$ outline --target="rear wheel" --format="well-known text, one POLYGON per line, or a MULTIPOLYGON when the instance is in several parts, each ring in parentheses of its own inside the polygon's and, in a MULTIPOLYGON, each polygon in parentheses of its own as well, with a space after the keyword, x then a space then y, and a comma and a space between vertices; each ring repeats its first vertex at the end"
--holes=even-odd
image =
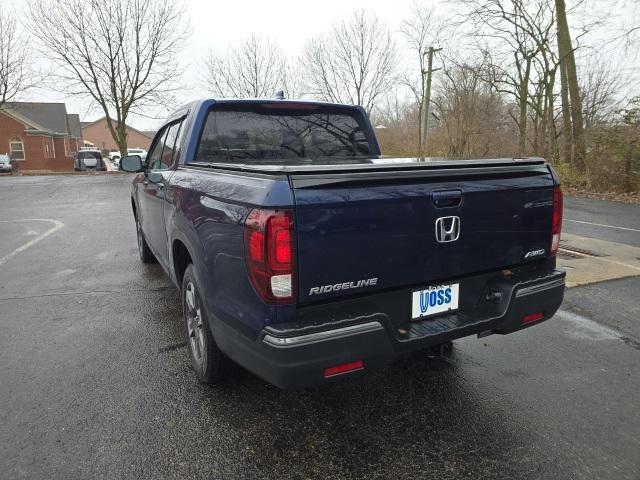
POLYGON ((151 251, 145 238, 138 218, 136 214, 135 218, 137 237, 137 241, 140 258, 143 263, 155 263, 156 259, 154 255, 151 251))
POLYGON ((194 267, 190 263, 185 272, 182 284, 182 292, 183 314, 185 322, 185 327, 193 368, 199 380, 204 383, 215 384, 227 378, 231 362, 217 346, 211 332, 204 303, 201 296, 201 291, 195 274, 194 267))

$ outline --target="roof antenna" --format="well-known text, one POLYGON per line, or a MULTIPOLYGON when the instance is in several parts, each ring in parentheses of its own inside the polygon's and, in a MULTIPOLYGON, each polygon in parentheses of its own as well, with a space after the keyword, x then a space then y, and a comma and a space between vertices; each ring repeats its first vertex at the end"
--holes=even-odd
POLYGON ((280 100, 284 100, 285 98, 284 91, 280 90, 276 92, 275 97, 276 99, 280 100))

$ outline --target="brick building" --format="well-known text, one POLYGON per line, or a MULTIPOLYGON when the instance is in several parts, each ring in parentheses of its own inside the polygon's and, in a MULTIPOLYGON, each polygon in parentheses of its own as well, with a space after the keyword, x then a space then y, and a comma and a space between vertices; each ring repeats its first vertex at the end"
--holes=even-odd
MULTIPOLYGON (((94 147, 103 150, 118 150, 118 146, 112 137, 107 124, 106 117, 104 117, 92 122, 82 122, 82 135, 83 139, 92 143, 94 147)), ((147 151, 153 138, 153 134, 149 132, 143 132, 127 125, 127 144, 129 148, 141 148, 147 151)), ((112 120, 115 126, 116 121, 112 120)))
POLYGON ((67 114, 65 103, 11 102, 3 104, 0 113, 0 153, 8 153, 15 162, 18 170, 73 171, 73 157, 82 144, 82 132, 80 126, 79 116, 74 114, 67 114))

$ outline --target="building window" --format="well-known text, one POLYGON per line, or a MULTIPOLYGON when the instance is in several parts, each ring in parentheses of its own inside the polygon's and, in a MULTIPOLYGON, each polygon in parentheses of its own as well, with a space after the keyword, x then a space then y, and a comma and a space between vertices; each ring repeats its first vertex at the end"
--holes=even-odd
POLYGON ((24 145, 22 139, 15 137, 10 140, 9 144, 10 152, 10 158, 13 160, 25 160, 24 149, 24 145))
POLYGON ((49 142, 47 141, 46 140, 44 144, 45 150, 45 158, 50 158, 50 153, 49 142))

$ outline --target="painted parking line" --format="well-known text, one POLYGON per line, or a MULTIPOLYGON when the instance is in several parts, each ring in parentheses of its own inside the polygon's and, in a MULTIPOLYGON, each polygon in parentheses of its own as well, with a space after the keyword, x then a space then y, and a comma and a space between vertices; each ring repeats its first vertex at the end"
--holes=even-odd
POLYGON ((51 219, 21 219, 23 220, 0 221, 0 223, 34 222, 46 222, 53 223, 54 226, 42 234, 34 238, 28 242, 22 245, 0 259, 0 265, 2 265, 12 258, 55 232, 64 226, 63 222, 51 219))
POLYGON ((617 226, 602 224, 584 221, 581 221, 569 219, 564 219, 563 221, 569 222, 589 225, 601 227, 606 228, 616 229, 636 232, 640 233, 640 229, 633 229, 635 228, 617 226))

